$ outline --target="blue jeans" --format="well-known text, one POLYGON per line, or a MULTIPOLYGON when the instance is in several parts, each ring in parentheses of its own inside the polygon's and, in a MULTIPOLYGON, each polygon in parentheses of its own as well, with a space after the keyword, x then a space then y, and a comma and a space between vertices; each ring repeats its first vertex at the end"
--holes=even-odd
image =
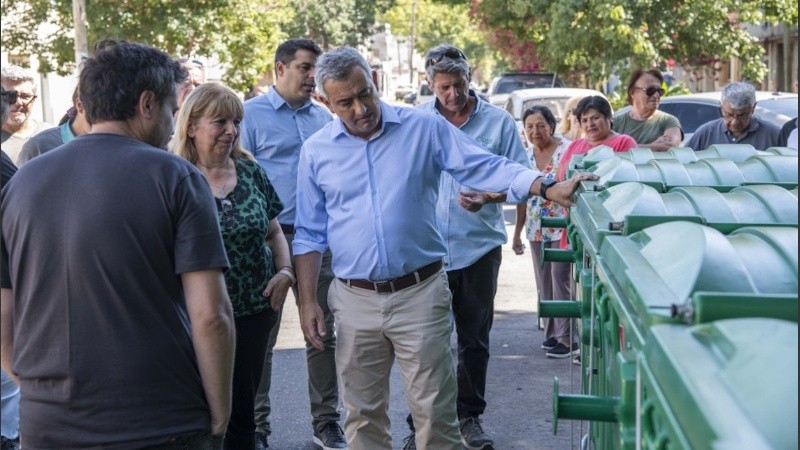
POLYGON ((19 409, 20 393, 19 388, 16 384, 5 372, 0 369, 1 374, 0 395, 0 433, 4 438, 11 439, 17 439, 19 432, 19 409))

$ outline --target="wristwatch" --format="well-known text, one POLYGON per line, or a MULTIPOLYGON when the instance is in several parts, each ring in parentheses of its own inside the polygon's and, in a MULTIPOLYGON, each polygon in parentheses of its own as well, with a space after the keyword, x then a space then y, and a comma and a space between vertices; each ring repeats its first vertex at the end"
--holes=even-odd
POLYGON ((548 200, 546 196, 546 192, 548 188, 557 183, 556 179, 550 178, 544 178, 541 183, 540 186, 540 194, 539 194, 543 199, 548 200))

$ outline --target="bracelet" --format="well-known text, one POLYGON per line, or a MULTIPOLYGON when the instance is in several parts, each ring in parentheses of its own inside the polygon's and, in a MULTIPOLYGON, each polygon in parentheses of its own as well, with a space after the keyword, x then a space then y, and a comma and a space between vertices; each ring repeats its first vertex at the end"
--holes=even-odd
POLYGON ((281 274, 282 274, 289 278, 291 282, 291 286, 295 285, 297 280, 295 276, 287 267, 283 267, 276 273, 281 274))
POLYGON ((294 273, 294 270, 292 266, 290 265, 285 265, 287 266, 283 266, 279 268, 278 267, 278 271, 286 269, 293 273, 294 273))

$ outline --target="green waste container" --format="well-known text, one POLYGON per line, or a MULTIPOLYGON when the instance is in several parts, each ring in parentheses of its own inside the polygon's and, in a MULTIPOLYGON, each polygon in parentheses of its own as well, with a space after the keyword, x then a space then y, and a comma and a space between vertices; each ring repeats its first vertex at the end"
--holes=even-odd
POLYGON ((676 160, 666 159, 655 159, 643 164, 635 164, 628 159, 617 156, 598 163, 591 171, 600 177, 600 180, 582 182, 579 192, 595 191, 624 182, 636 181, 651 185, 663 193, 674 187, 687 186, 712 186, 724 191, 744 184, 779 184, 792 188, 797 186, 798 178, 798 157, 771 155, 756 155, 738 163, 727 159, 717 158, 702 159, 693 163, 683 164, 676 160))
POLYGON ((655 159, 668 159, 675 160, 683 164, 695 162, 702 159, 717 158, 727 159, 736 162, 741 162, 753 156, 762 155, 772 155, 797 156, 797 150, 786 147, 771 147, 763 151, 755 149, 751 144, 715 144, 704 150, 696 151, 689 147, 675 147, 663 152, 654 151, 648 148, 633 148, 626 152, 615 152, 610 147, 602 145, 594 148, 582 155, 576 155, 570 167, 574 170, 584 171, 590 169, 602 161, 615 157, 625 158, 636 164, 643 164, 655 159))
POLYGON ((639 362, 641 389, 636 406, 638 429, 642 448, 703 449, 798 449, 798 323, 770 319, 730 319, 688 327, 665 325, 653 326, 639 362))
POLYGON ((688 220, 716 227, 726 231, 749 224, 798 224, 798 205, 797 190, 789 190, 777 185, 753 185, 738 187, 724 193, 710 187, 698 186, 679 187, 662 194, 650 186, 634 182, 626 182, 596 193, 585 193, 580 195, 570 214, 570 220, 577 232, 577 238, 583 241, 581 245, 591 253, 596 254, 604 236, 612 234, 630 233, 661 222, 681 220, 688 220))
MULTIPOLYGON (((619 327, 603 330, 610 341, 604 344, 616 349, 640 349, 650 326, 660 323, 676 323, 678 318, 673 316, 674 307, 699 294, 723 296, 732 293, 731 302, 753 303, 764 297, 798 296, 798 231, 796 227, 745 227, 726 235, 712 228, 688 222, 679 221, 656 225, 628 236, 607 236, 601 247, 597 275, 609 299, 597 308, 600 315, 610 320, 619 321, 619 327)), ((796 315, 780 318, 797 321, 796 315)))
MULTIPOLYGON (((734 317, 765 317, 797 323, 798 269, 798 232, 796 226, 744 227, 726 235, 712 228, 694 223, 680 221, 660 224, 629 235, 606 235, 594 264, 595 276, 592 309, 595 314, 583 319, 582 340, 583 383, 582 394, 590 396, 589 401, 601 403, 616 399, 614 414, 620 419, 614 424, 592 424, 590 438, 596 448, 631 448, 631 418, 623 413, 632 410, 630 366, 644 349, 651 330, 665 324, 687 329, 685 316, 677 313, 691 305, 697 316, 690 323, 724 320, 734 317)), ((581 418, 572 407, 570 418, 581 418)), ((757 342, 758 349, 766 345, 762 342, 757 342)))

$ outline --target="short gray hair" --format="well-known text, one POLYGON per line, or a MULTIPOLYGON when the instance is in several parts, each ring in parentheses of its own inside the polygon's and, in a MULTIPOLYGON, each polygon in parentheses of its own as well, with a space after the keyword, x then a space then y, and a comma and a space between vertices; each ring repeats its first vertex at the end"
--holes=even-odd
POLYGON ((31 70, 15 65, 4 65, 0 73, 0 79, 4 82, 12 84, 19 84, 23 82, 31 82, 33 85, 34 92, 36 92, 36 86, 34 74, 31 70))
MULTIPOLYGON (((462 59, 454 59, 443 57, 440 61, 427 67, 426 71, 426 75, 429 81, 433 83, 434 77, 437 73, 443 73, 463 76, 464 81, 469 83, 470 68, 466 60, 462 59)), ((457 48, 449 44, 442 44, 428 50, 425 59, 427 60, 430 54, 439 52, 443 52, 449 49, 455 49, 457 48)))
POLYGON ((744 82, 732 82, 724 87, 722 91, 720 103, 729 102, 733 109, 742 109, 754 106, 756 103, 756 97, 754 85, 744 82))
POLYGON ((315 71, 315 79, 316 87, 320 95, 324 98, 328 98, 327 94, 324 89, 324 85, 327 81, 332 80, 338 81, 347 79, 350 75, 353 68, 358 68, 363 71, 364 75, 370 85, 375 88, 371 75, 372 71, 369 65, 362 55, 358 53, 355 49, 346 46, 323 53, 319 58, 316 64, 315 71))

